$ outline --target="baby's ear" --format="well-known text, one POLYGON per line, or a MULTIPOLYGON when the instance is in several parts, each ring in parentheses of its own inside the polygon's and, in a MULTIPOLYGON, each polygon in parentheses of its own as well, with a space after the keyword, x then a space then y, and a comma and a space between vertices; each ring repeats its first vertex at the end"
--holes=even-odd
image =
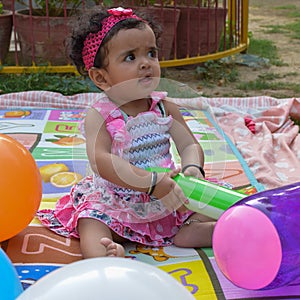
POLYGON ((107 75, 106 71, 104 69, 92 68, 89 71, 89 76, 90 78, 94 83, 97 87, 104 91, 108 90, 111 86, 108 83, 106 79, 106 75, 107 75))

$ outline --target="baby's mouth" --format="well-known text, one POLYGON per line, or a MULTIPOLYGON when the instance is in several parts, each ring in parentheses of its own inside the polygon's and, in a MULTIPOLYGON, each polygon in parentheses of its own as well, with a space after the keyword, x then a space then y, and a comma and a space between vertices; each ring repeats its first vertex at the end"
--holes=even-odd
POLYGON ((153 77, 149 76, 144 76, 146 77, 143 77, 140 79, 139 80, 140 83, 147 84, 152 82, 153 81, 153 77))

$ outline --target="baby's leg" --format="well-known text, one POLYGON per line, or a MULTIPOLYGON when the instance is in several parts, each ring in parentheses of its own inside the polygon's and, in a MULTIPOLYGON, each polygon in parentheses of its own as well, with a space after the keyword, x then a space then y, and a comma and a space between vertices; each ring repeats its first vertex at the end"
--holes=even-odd
POLYGON ((83 257, 86 258, 100 257, 109 256, 115 256, 124 257, 125 253, 124 249, 122 245, 114 242, 113 240, 111 231, 107 225, 97 220, 90 218, 81 218, 78 222, 78 230, 80 237, 80 246, 83 257))
POLYGON ((174 244, 179 247, 195 247, 193 248, 202 247, 212 247, 212 237, 215 224, 216 220, 205 216, 198 213, 194 213, 194 214, 190 216, 188 220, 183 225, 175 236, 174 239, 174 244))

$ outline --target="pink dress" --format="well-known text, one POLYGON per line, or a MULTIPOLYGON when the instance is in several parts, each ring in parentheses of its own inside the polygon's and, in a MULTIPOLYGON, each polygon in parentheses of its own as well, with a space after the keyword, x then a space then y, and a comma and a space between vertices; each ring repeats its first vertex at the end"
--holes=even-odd
MULTIPOLYGON (((105 180, 96 173, 91 176, 87 176, 72 188, 69 195, 64 196, 58 201, 54 210, 47 209, 41 210, 37 214, 42 224, 58 234, 68 237, 79 237, 77 226, 79 218, 92 218, 104 223, 117 234, 131 241, 151 246, 165 246, 173 244, 173 238, 183 223, 192 213, 169 212, 164 206, 161 201, 144 193, 121 187, 105 180)), ((104 97, 92 106, 106 119, 106 127, 112 138, 112 152, 138 167, 143 168, 158 166, 170 168, 174 168, 170 152, 170 137, 169 130, 172 124, 172 116, 166 116, 161 100, 165 97, 167 93, 157 92, 151 93, 152 103, 149 111, 141 113, 135 117, 127 116, 106 97, 104 97)))

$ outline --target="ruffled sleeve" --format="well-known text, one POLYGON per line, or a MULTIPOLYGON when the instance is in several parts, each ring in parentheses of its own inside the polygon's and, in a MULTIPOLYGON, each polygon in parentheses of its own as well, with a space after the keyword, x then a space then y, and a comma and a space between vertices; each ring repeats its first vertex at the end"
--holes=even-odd
POLYGON ((112 153, 117 155, 121 157, 123 156, 123 151, 124 147, 130 143, 131 138, 126 129, 126 124, 124 120, 125 119, 118 118, 106 123, 106 127, 112 139, 112 153))

